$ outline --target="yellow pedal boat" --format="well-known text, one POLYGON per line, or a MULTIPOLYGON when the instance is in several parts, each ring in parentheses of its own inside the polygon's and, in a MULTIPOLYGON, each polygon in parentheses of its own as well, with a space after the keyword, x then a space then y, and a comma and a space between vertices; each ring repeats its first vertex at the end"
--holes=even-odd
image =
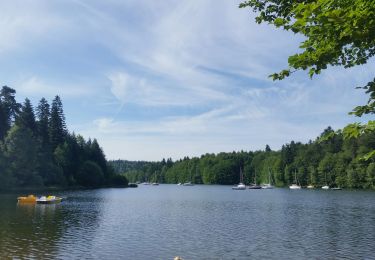
POLYGON ((34 203, 43 204, 52 204, 59 203, 63 200, 62 199, 61 197, 51 196, 43 196, 39 197, 39 198, 33 195, 29 195, 26 197, 18 197, 18 203, 25 203, 36 204, 34 203))
POLYGON ((22 196, 17 198, 18 199, 18 203, 36 203, 37 199, 37 197, 33 195, 29 195, 26 197, 22 196))

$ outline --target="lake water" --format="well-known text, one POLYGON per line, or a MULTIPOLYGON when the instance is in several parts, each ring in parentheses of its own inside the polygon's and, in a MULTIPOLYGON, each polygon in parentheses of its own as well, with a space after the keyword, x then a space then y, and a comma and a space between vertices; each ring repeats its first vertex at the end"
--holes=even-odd
POLYGON ((184 259, 307 259, 375 259, 375 192, 359 191, 290 190, 286 189, 233 191, 229 186, 208 186, 200 185, 188 187, 174 185, 144 186, 134 189, 106 189, 58 192, 57 194, 68 198, 59 205, 17 205, 16 200, 17 194, 0 194, 0 259, 167 259, 172 259, 176 256, 180 256, 184 259))

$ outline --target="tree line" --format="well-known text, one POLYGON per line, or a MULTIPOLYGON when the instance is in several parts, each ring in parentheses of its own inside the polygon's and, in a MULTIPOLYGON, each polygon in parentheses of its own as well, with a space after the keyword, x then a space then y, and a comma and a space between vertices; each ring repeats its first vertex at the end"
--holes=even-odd
POLYGON ((45 98, 41 98, 35 110, 28 98, 21 104, 16 101, 16 91, 8 86, 3 86, 0 92, 0 189, 8 189, 24 187, 78 186, 89 187, 111 186, 118 185, 127 186, 127 179, 123 176, 116 175, 111 167, 107 165, 107 161, 103 152, 96 139, 85 140, 82 136, 68 131, 65 121, 62 102, 59 96, 55 96, 50 105, 45 98))
POLYGON ((133 162, 118 160, 109 162, 114 168, 117 173, 123 173, 132 182, 156 181, 167 183, 183 183, 189 181, 199 184, 218 184, 231 185, 239 183, 240 169, 244 172, 245 184, 255 183, 268 183, 269 175, 273 184, 280 187, 286 186, 293 183, 295 174, 299 183, 304 186, 311 185, 320 186, 329 185, 333 187, 337 186, 345 188, 366 189, 375 189, 375 159, 363 160, 363 156, 375 148, 375 133, 369 132, 357 138, 345 139, 342 134, 336 134, 330 139, 322 141, 321 137, 335 131, 329 126, 315 141, 310 141, 305 144, 293 141, 282 146, 281 150, 273 151, 267 144, 265 150, 255 151, 245 151, 204 155, 192 158, 186 157, 174 162, 170 159, 157 162, 133 162))

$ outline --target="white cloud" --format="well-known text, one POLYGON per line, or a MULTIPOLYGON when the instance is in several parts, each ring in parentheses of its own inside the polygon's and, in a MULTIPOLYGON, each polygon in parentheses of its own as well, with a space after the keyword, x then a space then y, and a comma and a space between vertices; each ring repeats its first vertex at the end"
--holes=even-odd
POLYGON ((99 132, 104 132, 104 133, 108 132, 116 127, 116 125, 113 118, 98 118, 93 121, 93 123, 97 128, 99 132))
POLYGON ((159 1, 137 0, 123 1, 111 0, 104 2, 96 0, 46 1, 1 1, 0 34, 4 40, 0 42, 0 77, 10 79, 19 94, 26 96, 62 95, 67 103, 73 106, 66 118, 78 118, 73 130, 86 136, 98 137, 109 158, 154 159, 171 156, 176 158, 210 152, 263 148, 267 142, 274 148, 292 139, 303 140, 314 138, 328 123, 336 127, 342 126, 352 119, 345 114, 356 104, 365 102, 364 94, 354 90, 352 86, 362 85, 372 78, 374 62, 354 70, 332 69, 310 81, 305 73, 297 73, 283 82, 271 82, 266 76, 287 66, 287 57, 298 51, 299 39, 290 33, 254 23, 254 15, 247 9, 238 9, 238 2, 222 0, 190 1, 159 1), (12 65, 16 73, 7 74, 8 64, 12 65))
POLYGON ((69 21, 62 19, 62 17, 55 14, 49 3, 45 1, 16 0, 14 1, 1 1, 0 6, 1 11, 0 24, 0 34, 3 40, 0 43, 0 55, 5 55, 10 52, 27 50, 37 42, 41 43, 43 40, 51 39, 50 36, 55 29, 64 27, 69 21))
POLYGON ((17 92, 18 93, 24 96, 41 97, 41 96, 48 97, 52 97, 58 95, 69 98, 76 97, 81 97, 84 95, 88 96, 96 93, 89 87, 82 85, 59 84, 57 85, 54 83, 48 83, 36 76, 33 76, 19 81, 15 83, 17 92))
POLYGON ((132 103, 147 106, 190 106, 196 104, 200 104, 215 101, 224 101, 228 99, 227 94, 211 89, 192 89, 186 86, 182 87, 178 85, 170 85, 173 83, 167 82, 151 82, 141 77, 118 71, 118 72, 109 73, 108 78, 111 82, 110 89, 114 97, 122 103, 132 103))
POLYGON ((199 156, 205 153, 216 153, 224 151, 229 152, 236 150, 249 150, 264 149, 265 144, 270 144, 273 149, 278 149, 283 144, 292 140, 305 142, 314 137, 320 132, 322 128, 313 124, 297 125, 273 119, 270 123, 269 118, 258 118, 255 124, 252 119, 247 117, 241 118, 222 118, 221 115, 227 111, 213 111, 195 117, 187 118, 167 118, 159 121, 133 122, 113 122, 112 119, 100 119, 95 122, 99 128, 98 132, 91 125, 79 132, 88 137, 95 135, 101 144, 107 152, 110 159, 125 158, 132 160, 158 160, 162 158, 172 157, 173 159, 177 159, 187 156, 199 156), (294 133, 293 138, 289 133, 294 133))
POLYGON ((129 84, 137 85, 137 83, 139 83, 134 80, 129 80, 129 76, 127 74, 123 73, 115 73, 108 76, 108 77, 111 81, 111 92, 117 99, 123 103, 126 101, 128 89, 130 88, 129 84))

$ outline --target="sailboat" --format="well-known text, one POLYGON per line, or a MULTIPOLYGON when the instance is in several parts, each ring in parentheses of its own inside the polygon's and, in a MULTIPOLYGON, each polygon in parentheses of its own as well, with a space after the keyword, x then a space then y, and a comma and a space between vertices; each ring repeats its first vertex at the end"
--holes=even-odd
POLYGON ((254 173, 254 184, 251 185, 247 188, 252 189, 261 189, 262 187, 258 185, 257 186, 256 179, 256 170, 254 173))
POLYGON ((260 187, 263 189, 273 189, 274 187, 271 183, 271 174, 270 169, 268 169, 269 177, 268 175, 269 179, 269 183, 265 184, 264 184, 260 187))
POLYGON ((155 171, 155 182, 152 183, 152 185, 156 186, 160 184, 157 182, 157 176, 155 171))
POLYGON ((306 187, 309 189, 313 189, 316 187, 311 183, 313 183, 312 178, 312 172, 310 172, 310 184, 306 187))
POLYGON ((301 186, 297 184, 296 171, 294 173, 294 183, 289 186, 290 189, 301 189, 301 186))
POLYGON ((181 185, 186 186, 194 186, 194 185, 191 181, 192 177, 191 170, 190 172, 190 181, 186 182, 181 185))
POLYGON ((241 167, 240 170, 240 183, 236 186, 232 187, 233 190, 245 190, 246 188, 245 184, 243 184, 243 175, 241 167))
POLYGON ((330 189, 330 188, 327 183, 327 174, 325 171, 325 177, 326 185, 321 187, 323 188, 322 189, 326 190, 330 189))

